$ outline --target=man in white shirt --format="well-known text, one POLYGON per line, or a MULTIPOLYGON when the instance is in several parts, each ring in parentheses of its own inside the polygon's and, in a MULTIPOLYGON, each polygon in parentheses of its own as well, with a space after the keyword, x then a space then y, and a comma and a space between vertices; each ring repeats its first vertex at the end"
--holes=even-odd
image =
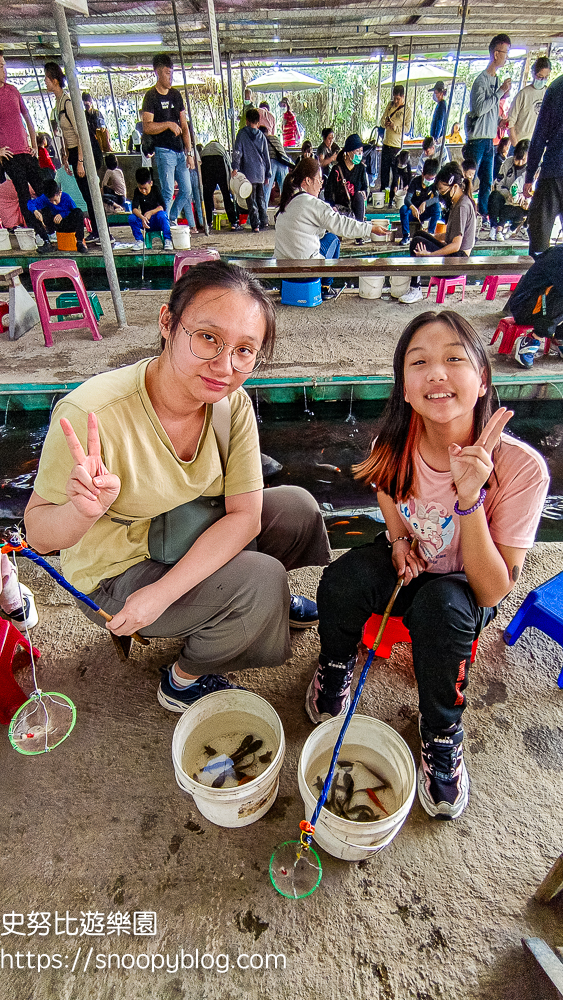
POLYGON ((508 121, 511 144, 515 147, 518 141, 525 139, 531 140, 539 112, 544 96, 551 70, 551 63, 548 57, 539 57, 532 66, 532 82, 520 90, 509 108, 508 121))

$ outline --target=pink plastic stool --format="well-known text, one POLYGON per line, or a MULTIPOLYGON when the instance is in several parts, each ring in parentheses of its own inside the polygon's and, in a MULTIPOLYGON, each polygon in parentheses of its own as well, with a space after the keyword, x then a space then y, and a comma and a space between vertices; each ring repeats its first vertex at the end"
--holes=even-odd
POLYGON ((481 290, 482 295, 486 290, 486 300, 491 301, 495 299, 499 285, 509 285, 512 292, 520 281, 521 275, 507 275, 493 276, 491 275, 486 277, 481 290))
MULTIPOLYGON (((403 623, 402 617, 395 617, 391 616, 388 620, 380 643, 375 652, 376 656, 386 659, 390 658, 393 645, 400 642, 411 644, 410 632, 403 623)), ((362 641, 368 648, 372 647, 382 620, 382 615, 372 614, 364 627, 362 641)), ((471 664, 475 660, 478 644, 478 637, 472 643, 471 664)))
MULTIPOLYGON (((17 709, 28 700, 28 697, 15 680, 13 672, 13 661, 15 652, 18 647, 23 647, 29 654, 30 646, 28 641, 11 622, 0 618, 0 724, 9 724, 17 709)), ((35 647, 31 647, 35 658, 39 658, 41 654, 35 647)))
POLYGON ((216 249, 212 248, 193 249, 180 252, 175 255, 174 264, 174 282, 176 282, 186 270, 195 265, 207 261, 216 260, 220 259, 220 254, 216 249))
MULTIPOLYGON (((510 354, 517 339, 529 333, 535 336, 533 325, 518 325, 512 317, 501 319, 490 342, 491 346, 502 334, 501 342, 498 351, 499 354, 510 354)), ((544 354, 548 354, 551 342, 550 338, 545 338, 544 349, 544 354)))
POLYGON ((45 347, 53 346, 52 330, 60 331, 88 327, 95 341, 102 341, 97 322, 76 262, 71 259, 48 259, 30 264, 29 270, 45 341, 45 347), (78 305, 62 308, 53 308, 49 303, 45 283, 47 279, 70 278, 78 298, 78 305), (52 319, 62 315, 68 315, 82 313, 84 318, 78 317, 66 321, 53 323, 52 319))
POLYGON ((462 301, 464 300, 466 281, 466 276, 458 276, 456 277, 448 277, 442 278, 432 277, 430 280, 427 295, 428 299, 431 289, 436 284, 437 288, 436 304, 444 303, 446 294, 453 294, 457 285, 462 285, 462 301))

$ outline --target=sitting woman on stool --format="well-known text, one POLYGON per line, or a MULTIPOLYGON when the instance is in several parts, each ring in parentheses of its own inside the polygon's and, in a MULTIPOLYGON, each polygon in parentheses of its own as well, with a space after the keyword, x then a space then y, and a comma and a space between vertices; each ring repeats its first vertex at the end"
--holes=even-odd
MULTIPOLYGON (((56 405, 43 448, 34 490, 25 515, 28 540, 40 553, 59 548, 64 575, 113 617, 107 627, 117 636, 144 635, 178 640, 178 658, 163 670, 157 698, 162 706, 178 714, 207 693, 231 687, 225 671, 281 666, 290 654, 289 627, 305 628, 317 623, 315 603, 289 593, 286 570, 330 562, 330 548, 320 509, 311 494, 299 487, 283 486, 264 491, 258 433, 251 400, 241 386, 265 358, 271 358, 275 334, 275 308, 256 278, 240 267, 213 260, 190 268, 177 282, 159 315, 160 355, 90 378, 56 405)), ((81 605, 88 618, 99 625, 100 616, 81 605)))
MULTIPOLYGON (((340 237, 369 239, 371 233, 383 235, 387 230, 374 223, 357 221, 338 214, 326 203, 319 199, 323 178, 321 166, 315 158, 305 157, 287 176, 283 185, 280 203, 275 222, 276 233, 274 254, 277 259, 305 260, 318 258, 337 259, 340 255, 340 237)), ((332 278, 322 278, 322 299, 336 298, 338 293, 332 289, 332 278)))
POLYGON ((358 221, 363 222, 365 217, 365 206, 369 188, 365 165, 362 161, 363 145, 361 137, 357 134, 347 136, 344 147, 339 153, 327 180, 325 190, 325 200, 331 205, 353 217, 358 221))
MULTIPOLYGON (((446 231, 443 238, 433 235, 424 233, 413 238, 410 244, 410 256, 439 257, 444 256, 469 257, 475 243, 476 235, 476 212, 474 203, 471 197, 471 180, 464 178, 460 165, 453 162, 444 166, 436 176, 436 187, 441 199, 445 203, 449 213, 446 231)), ((399 298, 400 302, 409 304, 422 299, 421 280, 418 276, 412 278, 409 292, 399 298)))

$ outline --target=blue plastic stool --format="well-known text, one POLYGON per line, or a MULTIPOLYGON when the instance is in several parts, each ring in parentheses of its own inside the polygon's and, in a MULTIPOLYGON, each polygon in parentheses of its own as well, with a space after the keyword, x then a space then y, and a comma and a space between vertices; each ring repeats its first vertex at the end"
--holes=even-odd
MULTIPOLYGON (((563 571, 528 594, 520 608, 509 624, 504 633, 504 640, 507 645, 513 645, 519 638, 524 630, 529 627, 534 627, 543 632, 563 647, 563 571)), ((559 687, 563 689, 563 668, 557 682, 559 687)))
POLYGON ((313 307, 322 303, 321 286, 321 279, 305 280, 306 281, 294 280, 282 280, 281 300, 282 304, 305 307, 313 307))

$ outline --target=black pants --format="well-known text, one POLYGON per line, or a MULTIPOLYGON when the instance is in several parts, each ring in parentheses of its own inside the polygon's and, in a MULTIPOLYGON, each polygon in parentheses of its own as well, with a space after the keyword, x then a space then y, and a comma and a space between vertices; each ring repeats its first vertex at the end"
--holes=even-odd
POLYGON ((533 325, 536 336, 541 337, 551 336, 557 343, 563 343, 563 297, 553 288, 545 297, 545 315, 543 311, 543 302, 541 311, 533 312, 537 305, 537 295, 532 295, 530 299, 516 306, 509 300, 513 316, 516 322, 521 325, 533 325))
POLYGON ((529 208, 528 220, 530 240, 529 254, 535 257, 549 248, 551 234, 555 220, 558 215, 563 219, 563 176, 559 177, 542 179, 541 174, 529 208))
MULTIPOLYGON (((466 706, 465 696, 473 641, 485 625, 495 617, 496 609, 479 607, 464 573, 438 574, 424 572, 400 591, 391 614, 402 617, 411 635, 413 664, 418 687, 420 713, 434 733, 458 723, 466 706)), ((346 663, 354 655, 365 624, 372 613, 383 614, 397 580, 385 534, 381 533, 372 544, 350 550, 324 570, 317 593, 322 663, 333 662, 346 663)))
POLYGON ((78 207, 74 208, 66 217, 62 218, 61 223, 55 223, 54 218, 57 214, 56 207, 57 206, 53 205, 53 211, 43 210, 43 215, 47 230, 51 233, 58 231, 65 233, 75 233, 77 242, 83 242, 84 238, 84 214, 78 207))
POLYGON ((4 159, 1 163, 6 176, 10 178, 16 191, 21 212, 27 225, 33 229, 44 240, 47 236, 47 231, 42 223, 27 209, 27 204, 30 199, 29 184, 33 189, 37 198, 43 193, 44 178, 37 159, 29 153, 16 154, 10 159, 4 159))
POLYGON ((231 225, 236 225, 237 215, 229 189, 224 160, 220 155, 202 157, 201 168, 203 192, 206 217, 210 225, 213 217, 213 194, 217 185, 219 185, 228 219, 231 225))
POLYGON ((488 203, 488 211, 491 227, 504 226, 507 222, 511 224, 511 230, 516 229, 523 221, 526 217, 527 211, 518 206, 507 204, 504 197, 501 192, 496 190, 491 192, 488 203))
POLYGON ((390 186, 390 177, 392 161, 399 150, 398 147, 395 147, 384 144, 383 143, 382 148, 380 174, 380 190, 383 191, 390 186))
MULTIPOLYGON (((414 251, 420 243, 432 253, 439 248, 443 248, 445 244, 432 234, 426 233, 422 233, 412 238, 410 243, 409 250, 410 256, 415 256, 414 251)), ((413 276, 410 283, 411 287, 416 287, 420 286, 421 282, 420 276, 413 276)), ((469 255, 464 252, 459 253, 447 256, 467 258, 469 255)))
POLYGON ((88 180, 86 176, 80 177, 77 170, 78 164, 78 146, 68 149, 68 161, 73 171, 77 183, 87 207, 87 214, 89 217, 92 228, 92 236, 98 237, 98 229, 93 207, 91 195, 88 180))
POLYGON ((123 207, 126 199, 125 196, 119 195, 111 188, 107 184, 103 188, 103 199, 104 203, 109 204, 116 204, 123 207))
POLYGON ((260 183, 252 183, 252 194, 247 199, 247 203, 250 225, 253 230, 257 229, 261 226, 268 226, 268 218, 264 190, 264 184, 260 183))

